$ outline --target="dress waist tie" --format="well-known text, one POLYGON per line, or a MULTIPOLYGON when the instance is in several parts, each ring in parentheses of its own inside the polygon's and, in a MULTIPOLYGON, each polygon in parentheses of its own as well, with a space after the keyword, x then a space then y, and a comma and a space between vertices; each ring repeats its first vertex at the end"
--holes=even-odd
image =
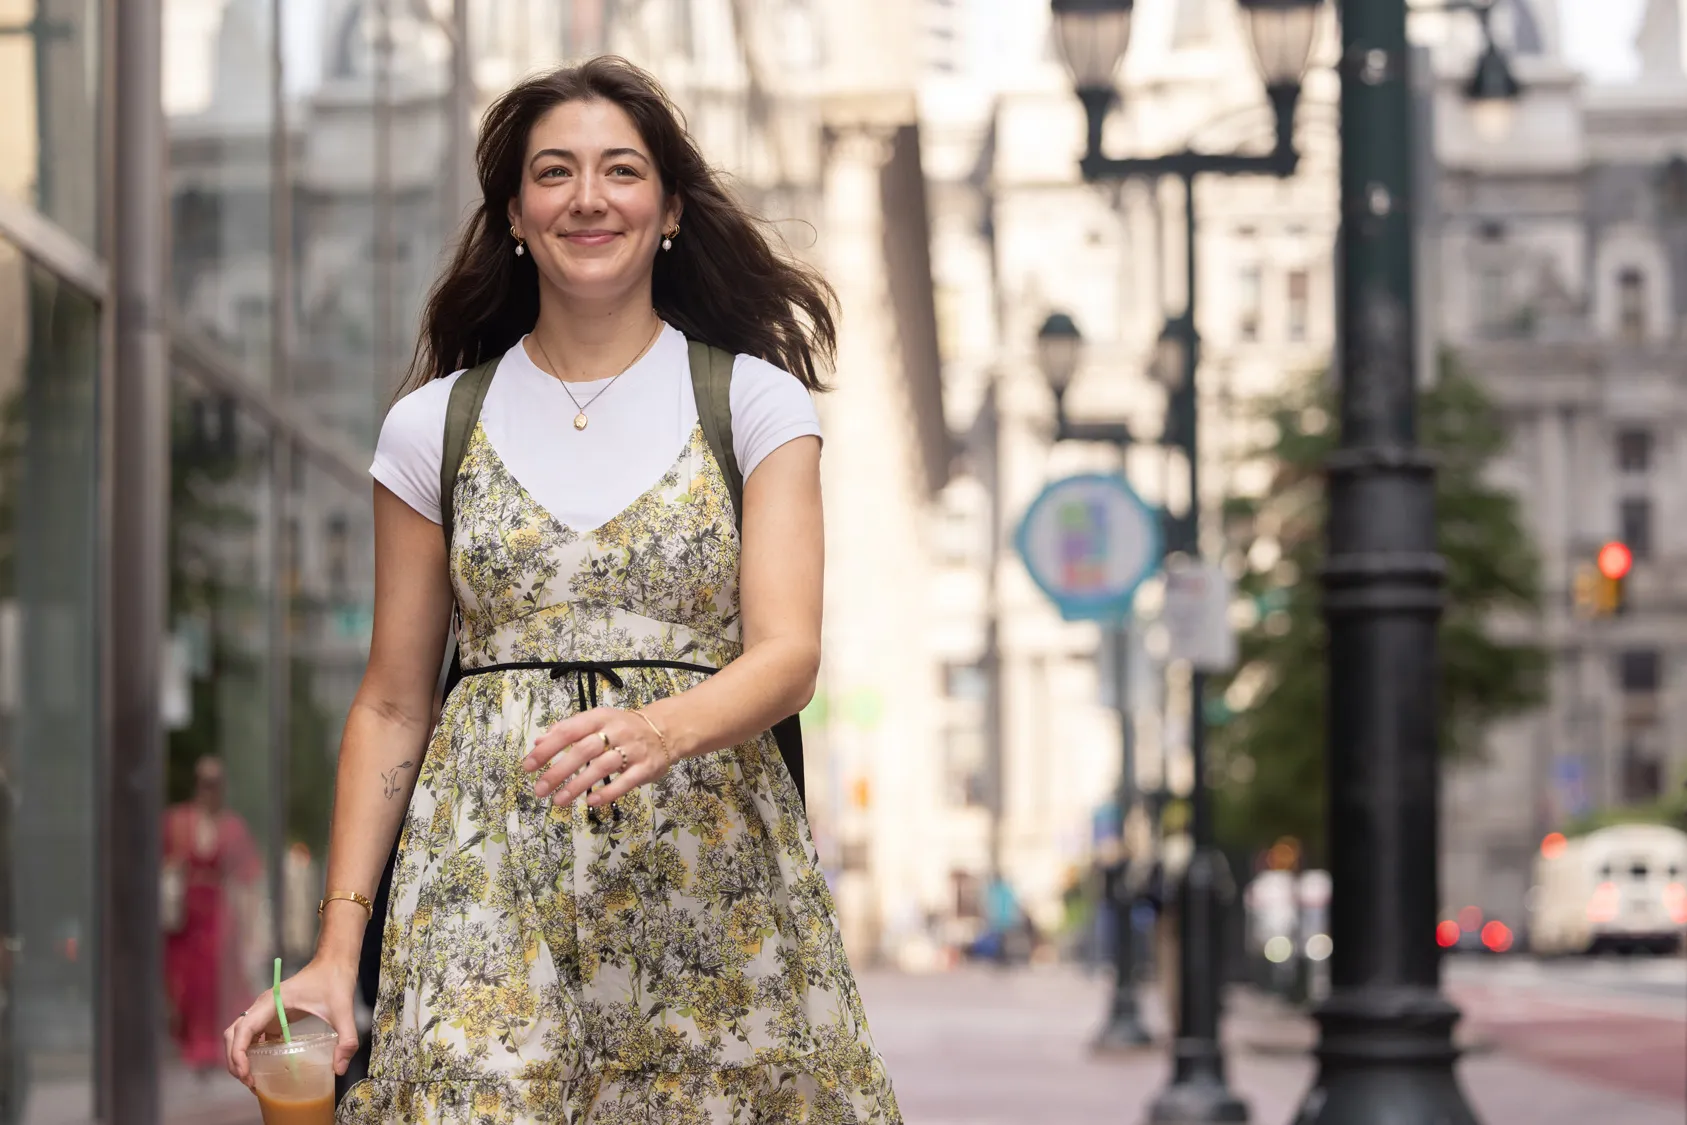
POLYGON ((573 675, 577 706, 581 713, 599 706, 597 682, 601 679, 617 692, 625 688, 617 669, 662 668, 711 674, 719 669, 695 663, 654 659, 631 660, 590 661, 586 660, 510 662, 463 669, 462 678, 508 671, 533 670, 548 670, 551 679, 559 681, 573 675))

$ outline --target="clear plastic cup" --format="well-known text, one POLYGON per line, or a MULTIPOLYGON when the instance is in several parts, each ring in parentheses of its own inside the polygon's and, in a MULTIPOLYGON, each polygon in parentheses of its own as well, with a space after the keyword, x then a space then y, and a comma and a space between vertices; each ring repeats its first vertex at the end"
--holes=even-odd
POLYGON ((247 1052, 251 1074, 256 1090, 264 1125, 334 1125, 334 1059, 338 1037, 331 1031, 294 1036, 291 1043, 274 1040, 251 1045, 247 1052))

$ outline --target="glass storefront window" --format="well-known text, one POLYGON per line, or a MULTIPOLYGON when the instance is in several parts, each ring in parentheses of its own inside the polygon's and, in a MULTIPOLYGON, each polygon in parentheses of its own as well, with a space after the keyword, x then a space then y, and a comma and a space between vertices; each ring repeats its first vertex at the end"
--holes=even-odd
POLYGON ((247 1095, 233 1084, 195 1082, 192 1071, 214 1075, 223 1064, 222 1030, 267 982, 274 944, 269 872, 279 810, 274 807, 271 600, 274 596, 269 437, 229 396, 179 375, 172 386, 170 585, 162 718, 168 734, 166 814, 163 829, 166 882, 179 884, 180 908, 166 913, 165 976, 173 1050, 167 1053, 164 1087, 166 1108, 247 1095))
POLYGON ((263 383, 269 379, 273 318, 273 140, 276 116, 272 104, 272 0, 163 0, 165 88, 163 92, 169 137, 172 297, 183 324, 213 341, 250 376, 263 383))
POLYGON ((0 194, 41 212, 89 246, 96 245, 99 198, 97 114, 101 4, 92 0, 0 0, 0 194))
POLYGON ((299 964, 313 952, 316 933, 315 905, 320 896, 337 757, 344 724, 367 661, 373 609, 373 546, 368 487, 355 491, 348 482, 308 461, 299 461, 295 473, 291 509, 291 565, 283 583, 290 599, 288 624, 291 665, 288 855, 284 942, 289 959, 299 964))
POLYGON ((345 4, 341 19, 326 21, 321 42, 289 53, 283 63, 288 75, 310 76, 287 107, 288 127, 294 143, 297 316, 298 332, 292 389, 302 409, 342 433, 357 447, 372 450, 381 423, 412 357, 420 311, 458 217, 448 213, 450 144, 447 137, 449 45, 442 28, 420 4, 345 4))
POLYGON ((98 683, 96 557, 98 308, 0 242, 0 323, 18 328, 0 335, 0 1125, 88 1119, 92 1112, 94 1020, 98 683))

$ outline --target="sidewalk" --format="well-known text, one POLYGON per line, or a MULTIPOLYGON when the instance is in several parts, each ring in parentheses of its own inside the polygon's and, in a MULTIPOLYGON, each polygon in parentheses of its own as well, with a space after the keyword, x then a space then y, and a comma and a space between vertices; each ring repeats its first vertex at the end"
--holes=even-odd
POLYGON ((260 1117, 255 1097, 240 1083, 223 1071, 212 1071, 202 1077, 173 1064, 163 1075, 162 1090, 163 1112, 160 1120, 167 1125, 259 1125, 260 1117))
MULTIPOLYGON (((859 977, 876 1043, 887 1060, 907 1125, 1142 1125, 1148 1106, 1170 1077, 1164 1047, 1098 1058, 1088 1046, 1103 1014, 1111 981, 1105 976, 1062 967, 1006 971, 970 967, 924 976, 869 971, 859 977)), ((1535 1042, 1516 1044, 1496 1015, 1540 1015, 1530 1011, 1472 1013, 1467 1044, 1473 1048, 1460 1067, 1461 1081, 1482 1125, 1680 1125, 1687 1117, 1687 1094, 1650 1098, 1585 1075, 1535 1042)), ((1249 1105, 1253 1125, 1290 1125, 1315 1075, 1307 1053, 1316 1038, 1310 1019, 1259 995, 1239 990, 1231 995, 1224 1030, 1231 1086, 1249 1105)), ((249 1093, 221 1074, 201 1079, 173 1067, 164 1077, 165 1121, 170 1125, 258 1125, 256 1106, 249 1093)), ((1154 989, 1144 991, 1145 1023, 1162 1039, 1166 1022, 1154 989)), ((1574 1036, 1579 1054, 1593 1056, 1599 1036, 1591 1025, 1574 1036)))
MULTIPOLYGON (((1095 1057, 1087 1043, 1101 1019, 1109 985, 1106 977, 1064 968, 1000 971, 968 967, 951 973, 920 976, 875 972, 861 974, 860 983, 877 1045, 886 1058, 908 1125, 1020 1125, 1031 1120, 1076 1125, 1138 1125, 1170 1074, 1163 1047, 1121 1056, 1095 1057)), ((1626 1125, 1682 1125, 1684 1110, 1680 1101, 1645 1099, 1516 1060, 1496 1049, 1476 1054, 1462 1062, 1459 1076, 1483 1125, 1585 1125, 1592 1121, 1626 1125)), ((1256 1125, 1289 1125, 1314 1077, 1313 1061, 1293 1045, 1312 1042, 1308 1020, 1239 993, 1224 1027, 1232 1088, 1248 1102, 1256 1125)), ((1164 1019, 1152 990, 1143 995, 1149 1029, 1163 1034, 1164 1019)))

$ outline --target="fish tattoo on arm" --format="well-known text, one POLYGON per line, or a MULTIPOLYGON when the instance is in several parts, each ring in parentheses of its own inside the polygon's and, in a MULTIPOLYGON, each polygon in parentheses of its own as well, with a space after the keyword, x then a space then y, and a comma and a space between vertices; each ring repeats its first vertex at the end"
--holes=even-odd
POLYGON ((414 764, 412 760, 406 760, 382 774, 384 797, 390 800, 401 792, 404 786, 400 778, 402 772, 411 768, 414 764))

